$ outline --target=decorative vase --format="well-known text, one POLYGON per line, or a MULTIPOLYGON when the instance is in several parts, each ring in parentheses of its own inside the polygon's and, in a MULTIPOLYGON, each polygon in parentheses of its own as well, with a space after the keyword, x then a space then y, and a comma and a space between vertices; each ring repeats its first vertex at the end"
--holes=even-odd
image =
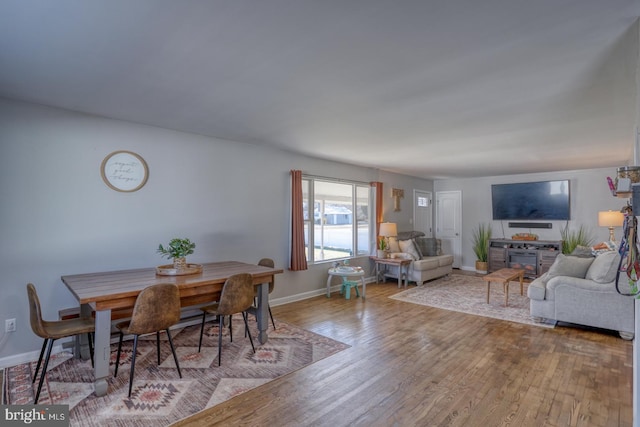
POLYGON ((175 257, 177 258, 173 258, 173 265, 176 270, 183 270, 187 268, 187 266, 186 257, 175 257))
POLYGON ((477 273, 482 274, 487 274, 488 267, 488 263, 487 262, 479 261, 477 260, 475 263, 475 268, 477 273))
POLYGON ((384 250, 377 250, 377 258, 386 258, 386 251, 384 250))

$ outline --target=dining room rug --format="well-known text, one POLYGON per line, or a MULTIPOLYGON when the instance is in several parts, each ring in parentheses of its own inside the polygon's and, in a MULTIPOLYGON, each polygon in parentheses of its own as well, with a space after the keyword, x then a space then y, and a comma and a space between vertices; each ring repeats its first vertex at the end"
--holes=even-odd
POLYGON ((389 297, 401 301, 453 311, 531 325, 548 328, 554 328, 555 323, 547 322, 538 323, 533 320, 529 313, 529 299, 527 295, 527 289, 528 283, 524 283, 524 295, 520 295, 519 282, 510 282, 509 289, 508 306, 505 307, 503 286, 499 283, 491 283, 490 298, 488 305, 486 300, 487 284, 482 277, 452 273, 449 277, 445 277, 428 282, 421 286, 409 289, 389 297))
MULTIPOLYGON (((61 352, 52 357, 38 404, 69 404, 70 426, 165 426, 229 399, 235 396, 346 349, 348 345, 277 320, 275 330, 270 325, 268 342, 260 346, 255 337, 256 351, 254 355, 249 340, 244 335, 244 325, 241 317, 234 317, 233 342, 229 341, 228 328, 224 328, 221 364, 218 368, 218 325, 210 321, 205 328, 202 351, 198 352, 200 325, 194 325, 171 331, 182 373, 180 379, 165 334, 161 334, 161 364, 157 365, 155 334, 140 338, 137 350, 133 391, 127 398, 133 341, 124 341, 117 378, 112 378, 118 344, 111 345, 111 374, 108 380, 108 395, 98 398, 93 392, 94 375, 90 360, 75 359, 70 352, 61 352)), ((33 386, 31 380, 36 365, 35 361, 4 369, 4 404, 32 404, 34 399, 38 381, 33 386)), ((257 336, 255 322, 249 321, 253 337, 257 336)))

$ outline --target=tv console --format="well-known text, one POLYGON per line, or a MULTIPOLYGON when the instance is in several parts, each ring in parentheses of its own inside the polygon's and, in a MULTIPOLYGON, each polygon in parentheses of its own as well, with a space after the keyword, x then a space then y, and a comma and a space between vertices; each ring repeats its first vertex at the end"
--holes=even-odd
POLYGON ((491 239, 489 242, 488 255, 488 272, 496 271, 502 268, 520 268, 525 270, 525 276, 529 278, 535 278, 540 276, 546 272, 554 262, 556 257, 562 251, 562 241, 524 240, 500 239, 491 239))

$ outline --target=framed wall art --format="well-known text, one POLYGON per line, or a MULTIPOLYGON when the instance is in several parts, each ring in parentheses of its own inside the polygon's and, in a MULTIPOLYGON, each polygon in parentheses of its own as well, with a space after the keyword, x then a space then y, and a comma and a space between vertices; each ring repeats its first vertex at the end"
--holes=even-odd
POLYGON ((122 192, 133 192, 138 190, 144 186, 148 178, 148 167, 144 159, 140 155, 129 151, 122 150, 113 152, 105 157, 101 165, 101 172, 102 178, 106 185, 114 190, 122 192))

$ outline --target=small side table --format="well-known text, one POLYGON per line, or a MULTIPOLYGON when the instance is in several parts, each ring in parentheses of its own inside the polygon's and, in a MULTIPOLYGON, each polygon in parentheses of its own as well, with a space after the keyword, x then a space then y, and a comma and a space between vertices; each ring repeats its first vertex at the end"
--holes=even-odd
POLYGON ((343 283, 349 281, 349 278, 360 278, 362 285, 362 298, 365 299, 366 295, 366 283, 364 278, 365 274, 364 270, 360 267, 355 267, 341 266, 339 267, 333 267, 328 270, 327 289, 327 296, 329 299, 330 295, 331 281, 333 276, 338 276, 342 278, 343 283))
MULTIPOLYGON (((380 265, 388 265, 397 266, 399 274, 398 281, 398 288, 400 288, 402 284, 403 276, 404 278, 404 287, 407 288, 408 284, 409 268, 412 261, 413 260, 401 258, 380 258, 373 256, 369 257, 375 262, 376 274, 376 279, 379 280, 380 274, 380 265)), ((383 282, 386 282, 386 276, 383 275, 383 282)))
POLYGON ((490 288, 491 281, 502 283, 505 296, 505 307, 509 306, 508 305, 509 282, 519 279, 520 285, 520 294, 523 295, 523 283, 525 270, 521 269, 503 268, 482 277, 485 282, 487 282, 487 304, 489 304, 490 288))

